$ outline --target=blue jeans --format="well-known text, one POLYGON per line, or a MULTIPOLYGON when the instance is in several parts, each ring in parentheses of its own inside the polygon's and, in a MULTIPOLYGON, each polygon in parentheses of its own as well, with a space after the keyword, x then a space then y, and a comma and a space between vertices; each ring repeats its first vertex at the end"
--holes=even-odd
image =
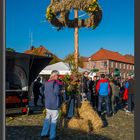
POLYGON ((41 133, 41 137, 42 136, 50 135, 49 136, 50 139, 52 139, 56 138, 56 130, 57 120, 59 115, 59 111, 58 110, 54 110, 46 109, 46 117, 44 121, 43 128, 41 133), (50 134, 49 134, 49 130, 50 130, 50 134))
POLYGON ((99 94, 98 101, 98 111, 101 112, 102 110, 101 111, 102 105, 103 98, 105 101, 107 114, 110 114, 110 100, 109 96, 100 96, 99 94))

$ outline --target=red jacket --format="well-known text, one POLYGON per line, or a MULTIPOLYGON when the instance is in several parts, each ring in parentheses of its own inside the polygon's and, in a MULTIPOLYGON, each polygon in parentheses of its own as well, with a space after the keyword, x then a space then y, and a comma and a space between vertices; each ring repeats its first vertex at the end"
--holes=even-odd
POLYGON ((125 88, 124 95, 123 96, 123 100, 128 100, 128 88, 125 88))

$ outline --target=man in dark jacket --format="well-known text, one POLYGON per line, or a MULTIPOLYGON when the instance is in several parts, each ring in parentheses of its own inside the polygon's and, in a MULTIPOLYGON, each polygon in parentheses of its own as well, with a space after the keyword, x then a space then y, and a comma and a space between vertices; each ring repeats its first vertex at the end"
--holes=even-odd
POLYGON ((93 87, 94 83, 91 77, 89 77, 87 83, 88 88, 87 97, 88 101, 92 104, 93 104, 92 100, 93 96, 92 98, 93 92, 93 87))
POLYGON ((105 75, 103 74, 101 74, 101 78, 97 83, 96 89, 99 95, 98 100, 98 111, 100 116, 101 114, 102 109, 101 111, 102 103, 103 99, 105 99, 107 114, 107 116, 110 117, 110 100, 109 96, 110 92, 110 85, 108 80, 106 78, 105 80, 105 75))
POLYGON ((60 93, 61 87, 59 80, 58 82, 58 73, 59 75, 58 71, 54 70, 55 71, 52 71, 50 78, 45 84, 45 103, 46 113, 47 111, 46 116, 43 127, 41 134, 42 137, 47 136, 49 135, 49 139, 52 140, 56 140, 56 126, 59 113, 60 101, 60 95, 59 97, 60 93), (50 134, 49 132, 50 129, 50 134))
POLYGON ((134 105, 134 93, 135 95, 134 86, 134 80, 133 75, 132 75, 128 77, 128 110, 126 110, 127 113, 131 113, 133 111, 134 105))
POLYGON ((81 82, 81 90, 80 88, 82 96, 82 100, 85 100, 85 95, 87 99, 88 97, 87 98, 88 94, 87 96, 88 90, 88 73, 89 72, 85 71, 82 77, 81 82))
POLYGON ((40 92, 40 88, 41 88, 43 84, 39 81, 41 81, 41 78, 39 76, 35 82, 34 81, 33 87, 34 101, 34 105, 37 106, 37 101, 38 103, 39 96, 42 96, 40 92))
POLYGON ((96 87, 98 80, 97 81, 97 76, 94 76, 93 79, 93 93, 91 99, 92 97, 93 107, 96 108, 97 111, 98 105, 98 94, 96 94, 96 87))

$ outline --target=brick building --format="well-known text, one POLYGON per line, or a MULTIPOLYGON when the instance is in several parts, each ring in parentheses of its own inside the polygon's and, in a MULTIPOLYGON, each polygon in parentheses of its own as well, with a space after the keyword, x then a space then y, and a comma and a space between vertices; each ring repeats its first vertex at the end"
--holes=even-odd
POLYGON ((120 76, 124 78, 125 78, 130 74, 128 73, 134 72, 134 56, 130 55, 123 55, 117 52, 115 52, 101 48, 101 49, 94 54, 89 57, 82 57, 83 63, 83 67, 89 69, 89 70, 93 69, 97 69, 99 70, 99 74, 103 73, 106 74, 111 74, 113 76, 115 69, 118 69, 120 72, 120 76))

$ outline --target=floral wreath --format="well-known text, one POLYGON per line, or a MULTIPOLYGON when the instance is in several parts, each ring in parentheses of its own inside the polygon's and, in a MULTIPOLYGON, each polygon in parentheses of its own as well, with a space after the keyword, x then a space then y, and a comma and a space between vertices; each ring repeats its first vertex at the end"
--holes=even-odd
POLYGON ((46 11, 46 17, 49 22, 53 25, 59 29, 63 28, 64 27, 75 28, 73 27, 78 26, 78 28, 85 27, 92 27, 90 28, 95 29, 100 22, 102 18, 102 11, 97 2, 97 0, 61 0, 61 3, 60 0, 51 0, 51 4, 48 7, 46 11), (89 18, 83 19, 73 19, 73 20, 69 18, 70 12, 71 9, 75 9, 83 11, 89 14, 89 18))

